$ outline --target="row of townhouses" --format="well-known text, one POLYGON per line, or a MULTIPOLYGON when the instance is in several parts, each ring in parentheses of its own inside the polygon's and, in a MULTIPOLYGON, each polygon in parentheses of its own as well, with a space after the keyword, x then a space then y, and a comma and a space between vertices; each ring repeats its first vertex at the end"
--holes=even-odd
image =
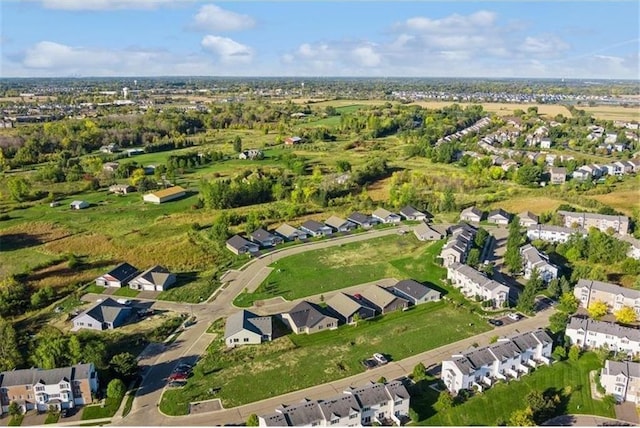
POLYGON ((530 244, 523 245, 520 250, 523 262, 524 278, 527 279, 531 278, 533 271, 536 270, 544 282, 548 283, 552 280, 558 277, 559 268, 549 262, 548 256, 540 252, 530 244))
POLYGON ((594 280, 580 279, 574 288, 574 296, 579 300, 581 307, 588 308, 594 301, 601 301, 607 304, 609 310, 613 312, 618 310, 625 306, 632 307, 640 317, 640 291, 620 286, 613 284, 594 280))
POLYGON ((470 133, 475 134, 479 133, 483 129, 491 124, 491 119, 488 117, 484 117, 476 122, 472 125, 468 127, 454 133, 446 136, 442 138, 437 141, 436 145, 439 145, 443 143, 448 143, 457 140, 470 133))
POLYGON ((531 240, 539 239, 547 242, 558 243, 562 243, 567 242, 572 235, 577 234, 583 236, 587 236, 587 231, 584 229, 541 224, 527 226, 527 237, 531 240))
POLYGON ((473 243, 477 230, 475 227, 465 224, 461 224, 452 227, 450 230, 451 234, 447 242, 443 247, 440 254, 444 267, 448 267, 454 263, 464 263, 469 252, 473 245, 473 243))
POLYGON ((628 401, 637 405, 640 404, 640 363, 628 361, 618 361, 606 360, 604 366, 601 370, 600 378, 600 382, 608 395, 613 395, 618 402, 628 401))
POLYGON ((552 350, 552 339, 544 330, 538 329, 506 338, 501 338, 495 343, 483 348, 474 348, 463 353, 454 355, 448 360, 442 361, 442 379, 450 392, 456 394, 463 389, 469 390, 475 388, 481 391, 485 388, 493 385, 496 381, 511 378, 520 378, 520 376, 529 372, 530 368, 543 364, 550 364, 550 357, 552 350))
POLYGON ((561 211, 563 210, 557 212, 563 217, 565 227, 579 227, 587 230, 592 227, 594 227, 605 233, 610 229, 621 235, 627 235, 629 231, 629 218, 625 216, 597 214, 593 213, 561 211))
POLYGON ((610 322, 596 320, 581 316, 574 316, 570 318, 565 331, 565 335, 569 338, 570 343, 584 349, 606 348, 613 351, 626 353, 635 356, 640 352, 640 330, 635 328, 627 327, 610 322))
POLYGON ((47 411, 52 407, 58 410, 71 408, 92 403, 94 394, 97 392, 99 383, 97 373, 93 364, 79 364, 69 367, 46 370, 35 368, 0 372, 0 415, 9 411, 10 402, 16 402, 23 413, 30 410, 47 411))
POLYGON ((447 266, 447 278, 453 286, 459 289, 468 298, 478 298, 484 301, 491 301, 494 307, 503 307, 508 300, 509 296, 510 288, 507 286, 489 278, 482 273, 467 265, 455 262, 447 266))
POLYGON ((346 427, 365 426, 374 424, 385 425, 394 424, 400 426, 408 418, 410 399, 409 393, 401 381, 397 380, 385 383, 373 383, 360 387, 347 389, 341 394, 328 399, 316 400, 305 400, 298 404, 288 405, 283 405, 275 409, 274 413, 258 416, 259 426, 263 427, 272 426, 341 426, 346 427))
POLYGON ((635 158, 630 160, 618 161, 606 165, 593 164, 585 165, 578 168, 571 174, 573 178, 581 181, 595 179, 605 176, 605 175, 620 176, 627 174, 637 173, 640 169, 640 159, 635 158))

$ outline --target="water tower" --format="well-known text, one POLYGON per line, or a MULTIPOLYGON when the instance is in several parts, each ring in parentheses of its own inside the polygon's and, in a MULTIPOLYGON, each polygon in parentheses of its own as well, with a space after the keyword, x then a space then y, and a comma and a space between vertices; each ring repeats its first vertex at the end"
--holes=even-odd
POLYGON ((128 97, 129 88, 128 87, 124 87, 122 90, 124 99, 127 99, 128 97))

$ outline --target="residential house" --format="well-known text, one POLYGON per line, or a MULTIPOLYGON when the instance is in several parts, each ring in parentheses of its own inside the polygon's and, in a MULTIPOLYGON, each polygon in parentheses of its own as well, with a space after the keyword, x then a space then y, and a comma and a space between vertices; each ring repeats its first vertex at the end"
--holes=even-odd
POLYGON ((598 301, 605 302, 612 312, 619 310, 624 306, 632 307, 640 317, 640 290, 623 287, 613 284, 604 282, 585 279, 580 279, 574 288, 574 295, 579 301, 581 306, 588 308, 593 302, 598 301))
POLYGON ((510 288, 509 287, 494 280, 487 278, 485 275, 471 267, 460 263, 455 262, 447 267, 447 278, 453 286, 459 289, 468 298, 477 298, 483 301, 491 301, 494 307, 503 307, 508 300, 510 288))
POLYGON ((524 211, 518 215, 520 226, 527 227, 533 226, 538 224, 539 220, 538 216, 528 211, 524 211))
POLYGON ((624 160, 625 161, 618 161, 614 162, 614 165, 618 166, 621 170, 621 174, 630 174, 634 172, 635 165, 632 162, 624 160))
POLYGON ((272 340, 273 330, 273 321, 271 316, 259 316, 247 310, 241 310, 228 317, 226 321, 224 338, 226 346, 230 348, 243 345, 254 344, 260 344, 263 342, 272 340))
POLYGON ((477 208, 475 207, 470 207, 463 210, 460 215, 460 221, 475 222, 479 222, 482 220, 483 212, 477 208))
POLYGON ((551 147, 552 143, 552 142, 551 138, 547 137, 543 137, 545 138, 541 138, 540 143, 540 148, 544 149, 548 149, 551 147))
POLYGON ((408 418, 410 401, 409 392, 401 381, 395 380, 387 383, 376 383, 372 382, 362 387, 350 387, 341 394, 328 399, 312 400, 306 399, 297 404, 289 405, 282 405, 276 408, 274 413, 258 416, 259 426, 263 427, 274 426, 317 426, 324 427, 331 426, 350 427, 369 426, 373 424, 386 425, 393 424, 399 426, 408 418))
POLYGON ((348 324, 354 324, 358 319, 362 320, 372 318, 376 315, 376 310, 365 303, 363 299, 357 299, 350 295, 340 292, 336 294, 326 302, 329 309, 341 323, 348 324))
POLYGON ((70 203, 70 208, 73 209, 78 210, 88 208, 90 205, 87 201, 77 200, 74 201, 70 203))
POLYGON ((400 223, 402 219, 400 215, 391 212, 385 209, 380 207, 375 210, 372 214, 372 217, 379 220, 381 223, 390 224, 395 224, 400 223))
POLYGON ((592 175, 590 171, 583 167, 580 167, 573 171, 572 176, 573 179, 580 181, 585 181, 591 179, 592 175))
POLYGON ((282 238, 271 233, 262 228, 259 228, 250 234, 250 240, 253 242, 258 244, 262 247, 273 247, 284 242, 282 238))
POLYGON ((13 402, 17 402, 22 413, 31 410, 36 410, 40 412, 46 412, 53 408, 57 410, 74 408, 92 403, 95 395, 98 391, 99 385, 98 375, 95 366, 91 363, 44 370, 39 368, 22 369, 0 372, 0 414, 9 412, 9 405, 13 402))
POLYGON ((135 191, 135 189, 133 186, 125 184, 114 184, 109 187, 109 192, 111 192, 117 194, 122 194, 126 195, 127 194, 135 191))
POLYGON ((601 231, 606 232, 610 229, 619 234, 624 235, 628 234, 629 224, 629 218, 625 216, 597 214, 593 213, 561 211, 557 211, 563 218, 566 227, 572 227, 576 225, 587 230, 591 227, 595 227, 601 231))
POLYGON ((544 364, 549 365, 553 342, 550 336, 542 329, 540 329, 518 334, 508 338, 500 338, 497 342, 486 347, 472 349, 462 353, 454 355, 449 359, 442 362, 441 378, 449 391, 453 394, 457 394, 462 390, 471 390, 475 388, 480 391, 494 384, 499 380, 516 379, 529 372, 531 368, 544 364))
POLYGON ((329 236, 333 234, 333 229, 330 227, 324 224, 314 220, 306 220, 300 227, 301 230, 314 237, 329 236))
POLYGON ((531 240, 539 239, 548 242, 560 243, 567 242, 571 235, 575 234, 579 234, 583 236, 587 234, 586 230, 578 228, 571 228, 542 224, 527 227, 527 237, 531 240))
POLYGON ((128 263, 122 263, 113 269, 105 274, 95 279, 97 285, 108 287, 119 287, 126 286, 131 279, 138 275, 139 270, 128 263))
POLYGON ((235 235, 226 241, 226 247, 232 252, 237 255, 248 254, 253 255, 259 252, 259 245, 247 240, 239 235, 235 235))
POLYGON ((398 212, 405 220, 418 221, 429 221, 433 216, 426 212, 422 212, 416 209, 412 205, 407 205, 398 212))
POLYGON ((114 329, 124 324, 131 316, 132 310, 130 306, 124 305, 117 302, 111 298, 107 298, 102 301, 97 303, 87 310, 81 313, 72 319, 73 327, 73 331, 81 329, 101 330, 114 329))
POLYGON ((624 174, 624 170, 623 166, 616 163, 610 163, 612 164, 607 164, 603 165, 603 167, 606 171, 607 175, 616 176, 621 176, 624 174))
POLYGON ((409 304, 408 300, 397 296, 386 289, 378 285, 374 285, 365 288, 357 295, 354 297, 364 299, 367 305, 374 308, 379 314, 385 314, 402 309, 407 308, 409 304))
POLYGON ((414 234, 418 240, 423 241, 439 240, 443 238, 442 234, 427 224, 428 223, 421 222, 420 224, 416 225, 413 229, 414 234))
POLYGON ((637 405, 640 404, 640 363, 629 361, 620 361, 606 360, 604 366, 601 370, 600 375, 600 385, 604 388, 607 395, 613 395, 618 402, 631 402, 637 405))
POLYGON ((392 292, 402 298, 408 300, 411 305, 416 305, 428 302, 437 301, 441 300, 441 292, 416 281, 412 279, 406 279, 400 281, 396 284, 388 288, 392 292))
POLYGON ((554 185, 560 184, 564 184, 566 180, 567 172, 566 168, 562 167, 552 167, 550 168, 549 169, 550 179, 550 183, 554 185))
POLYGON ((336 216, 332 216, 323 223, 328 226, 332 228, 336 232, 348 232, 355 229, 357 225, 350 221, 341 218, 336 216))
POLYGON ((579 346, 584 349, 595 349, 603 347, 616 352, 624 352, 634 357, 640 352, 640 330, 635 328, 623 326, 615 323, 595 320, 587 317, 572 316, 569 321, 565 330, 565 336, 568 337, 570 344, 579 346))
POLYGON ((329 315, 326 310, 315 304, 306 301, 302 301, 289 311, 281 314, 282 319, 294 333, 299 334, 303 333, 310 334, 326 330, 338 329, 338 319, 329 315))
POLYGON ((157 265, 148 269, 133 279, 129 283, 129 287, 133 289, 147 291, 165 291, 176 282, 176 275, 172 273, 164 267, 159 265, 157 265))
POLYGON ((120 151, 120 147, 116 144, 112 143, 107 145, 101 146, 99 150, 104 153, 108 153, 111 154, 116 153, 120 151))
POLYGON ((627 254, 628 257, 638 260, 640 260, 640 240, 635 238, 630 235, 615 235, 616 238, 622 241, 624 241, 630 244, 627 254))
POLYGON ((460 263, 464 263, 469 251, 472 247, 475 235, 476 235, 476 229, 470 225, 462 224, 455 227, 451 228, 451 235, 449 239, 442 249, 440 255, 443 262, 443 266, 447 267, 456 262, 460 263))
POLYGON ((250 150, 245 150, 238 155, 239 159, 246 160, 250 160, 261 159, 265 156, 264 155, 262 151, 258 149, 248 149, 250 150))
POLYGON ((379 219, 357 212, 353 212, 347 219, 357 225, 366 229, 370 228, 374 226, 379 223, 379 219))
POLYGON ((515 160, 511 159, 507 159, 502 163, 501 168, 506 172, 508 172, 511 168, 516 169, 518 168, 518 164, 515 160))
POLYGON ((301 240, 307 239, 307 233, 301 230, 289 225, 285 223, 283 224, 275 230, 275 233, 281 236, 284 240, 288 241, 292 241, 301 240))
POLYGON ((115 173, 119 166, 119 163, 117 162, 107 162, 103 164, 103 171, 109 173, 115 173))
POLYGON ((180 186, 174 186, 165 189, 143 195, 143 201, 148 202, 159 204, 180 198, 186 195, 186 190, 180 186))
POLYGON ((495 209, 488 213, 487 220, 488 222, 500 225, 507 225, 511 218, 511 214, 507 212, 502 209, 495 209))
POLYGON ((304 141, 303 140, 301 137, 297 136, 293 136, 291 137, 287 137, 284 142, 285 145, 295 145, 300 144, 304 141))
POLYGON ((543 281, 548 284, 552 280, 558 278, 558 267, 550 263, 548 256, 540 252, 530 244, 526 244, 520 248, 520 254, 521 252, 523 262, 524 278, 527 279, 531 278, 533 271, 536 270, 543 281))

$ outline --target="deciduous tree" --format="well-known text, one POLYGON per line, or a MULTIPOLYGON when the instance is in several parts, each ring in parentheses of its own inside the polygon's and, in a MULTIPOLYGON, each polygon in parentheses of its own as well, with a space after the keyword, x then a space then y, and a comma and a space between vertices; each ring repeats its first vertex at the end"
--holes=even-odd
POLYGON ((15 330, 10 322, 1 317, 0 316, 0 342, 3 346, 0 346, 0 371, 9 371, 18 367, 22 359, 22 357, 18 349, 17 343, 17 339, 15 330))
POLYGON ((624 324, 629 324, 634 323, 637 319, 636 313, 632 307, 624 306, 618 310, 613 313, 615 317, 617 322, 624 324))
POLYGON ((590 317, 597 320, 601 318, 608 313, 609 309, 608 305, 604 301, 596 300, 589 305, 587 309, 590 317))

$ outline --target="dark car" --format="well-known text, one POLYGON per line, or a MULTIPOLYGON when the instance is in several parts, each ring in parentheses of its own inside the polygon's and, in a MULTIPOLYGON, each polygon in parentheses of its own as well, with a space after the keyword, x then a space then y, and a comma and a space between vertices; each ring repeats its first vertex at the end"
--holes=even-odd
POLYGON ((489 319, 488 321, 491 325, 498 326, 502 326, 503 324, 504 323, 500 320, 493 319, 489 319))
POLYGON ((60 417, 62 418, 66 418, 71 415, 70 414, 69 410, 65 408, 60 411, 60 417))

